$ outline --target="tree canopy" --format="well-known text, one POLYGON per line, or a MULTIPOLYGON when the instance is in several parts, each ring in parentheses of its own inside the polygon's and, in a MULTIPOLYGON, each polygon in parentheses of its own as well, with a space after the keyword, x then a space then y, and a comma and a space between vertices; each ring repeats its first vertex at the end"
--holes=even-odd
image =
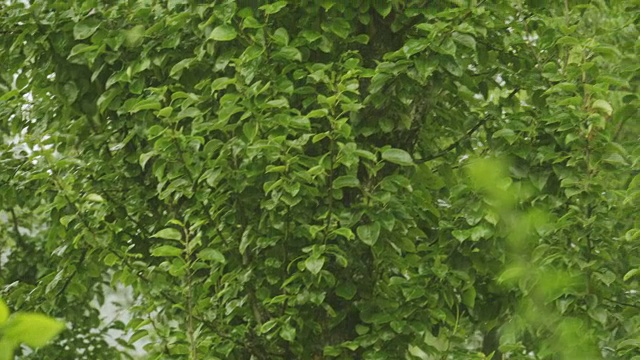
MULTIPOLYGON (((67 328, 43 349, 16 348, 21 359, 526 359, 640 359, 640 219, 639 26, 640 6, 636 0, 569 0, 549 2, 530 0, 352 0, 222 1, 166 0, 112 1, 7 0, 0 7, 0 295, 14 312, 40 312, 63 321, 67 328), (99 309, 116 286, 125 286, 133 295, 126 321, 105 322, 99 309), (107 334, 115 329, 121 333, 114 343, 107 334)), ((0 326, 0 343, 11 334, 0 326)))

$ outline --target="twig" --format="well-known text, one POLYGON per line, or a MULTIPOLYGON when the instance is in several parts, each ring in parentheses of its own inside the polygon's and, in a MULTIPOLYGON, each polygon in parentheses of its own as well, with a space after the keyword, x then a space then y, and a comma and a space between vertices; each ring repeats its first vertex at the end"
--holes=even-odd
MULTIPOLYGON (((460 143, 468 138, 472 135, 492 117, 488 114, 477 123, 462 136, 457 140, 444 149, 431 156, 416 161, 417 164, 419 164, 433 160, 441 157, 445 155, 450 151, 457 147, 460 143)), ((521 88, 517 87, 508 95, 507 99, 511 99, 521 88)))
POLYGON ((640 309, 640 305, 633 304, 622 302, 608 298, 604 298, 602 299, 622 306, 630 307, 640 309))
POLYGON ((16 236, 18 240, 21 245, 25 243, 24 242, 22 235, 19 230, 19 226, 16 214, 14 209, 13 206, 10 210, 10 211, 12 218, 14 232, 16 233, 16 236))

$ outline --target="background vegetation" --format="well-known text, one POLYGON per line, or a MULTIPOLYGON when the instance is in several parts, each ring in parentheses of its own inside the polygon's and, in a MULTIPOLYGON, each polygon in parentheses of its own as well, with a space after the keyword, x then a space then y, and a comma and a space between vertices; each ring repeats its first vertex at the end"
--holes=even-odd
POLYGON ((640 126, 638 122, 639 6, 637 1, 392 0, 200 1, 181 0, 99 1, 8 0, 0 6, 0 295, 13 311, 40 312, 65 321, 66 329, 48 346, 37 351, 24 346, 15 351, 23 359, 295 359, 640 359, 639 273, 640 126), (98 308, 119 283, 133 293, 127 321, 104 321, 98 308), (114 344, 106 335, 116 329, 122 333, 114 344))

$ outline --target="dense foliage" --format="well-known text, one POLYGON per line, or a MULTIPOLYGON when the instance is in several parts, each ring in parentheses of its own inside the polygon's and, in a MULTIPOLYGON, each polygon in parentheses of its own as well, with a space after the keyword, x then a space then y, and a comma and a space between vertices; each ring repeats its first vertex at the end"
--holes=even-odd
POLYGON ((638 123, 639 9, 638 1, 412 0, 166 1, 32 0, 31 4, 10 0, 0 6, 0 295, 14 311, 39 311, 64 320, 68 328, 43 350, 17 349, 23 359, 111 359, 138 357, 157 359, 447 359, 640 359, 640 218, 640 127, 638 123), (133 292, 129 321, 101 321, 100 305, 119 283, 133 292), (108 341, 108 331, 121 330, 117 343, 108 341))

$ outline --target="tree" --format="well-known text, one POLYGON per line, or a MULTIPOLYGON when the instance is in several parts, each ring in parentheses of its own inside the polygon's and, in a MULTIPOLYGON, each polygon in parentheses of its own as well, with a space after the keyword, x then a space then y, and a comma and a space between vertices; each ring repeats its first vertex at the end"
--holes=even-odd
POLYGON ((17 350, 26 359, 86 358, 99 359, 133 358, 130 352, 138 343, 148 358, 195 359, 501 359, 640 358, 638 289, 640 224, 636 212, 640 193, 638 103, 638 5, 632 1, 573 1, 541 6, 535 1, 308 1, 80 1, 33 1, 30 5, 14 0, 0 5, 0 126, 5 136, 0 148, 1 294, 13 309, 44 312, 72 324, 44 351, 17 350), (117 283, 130 287, 136 296, 129 322, 102 323, 96 306, 117 283), (104 338, 109 328, 127 332, 114 346, 104 338))

